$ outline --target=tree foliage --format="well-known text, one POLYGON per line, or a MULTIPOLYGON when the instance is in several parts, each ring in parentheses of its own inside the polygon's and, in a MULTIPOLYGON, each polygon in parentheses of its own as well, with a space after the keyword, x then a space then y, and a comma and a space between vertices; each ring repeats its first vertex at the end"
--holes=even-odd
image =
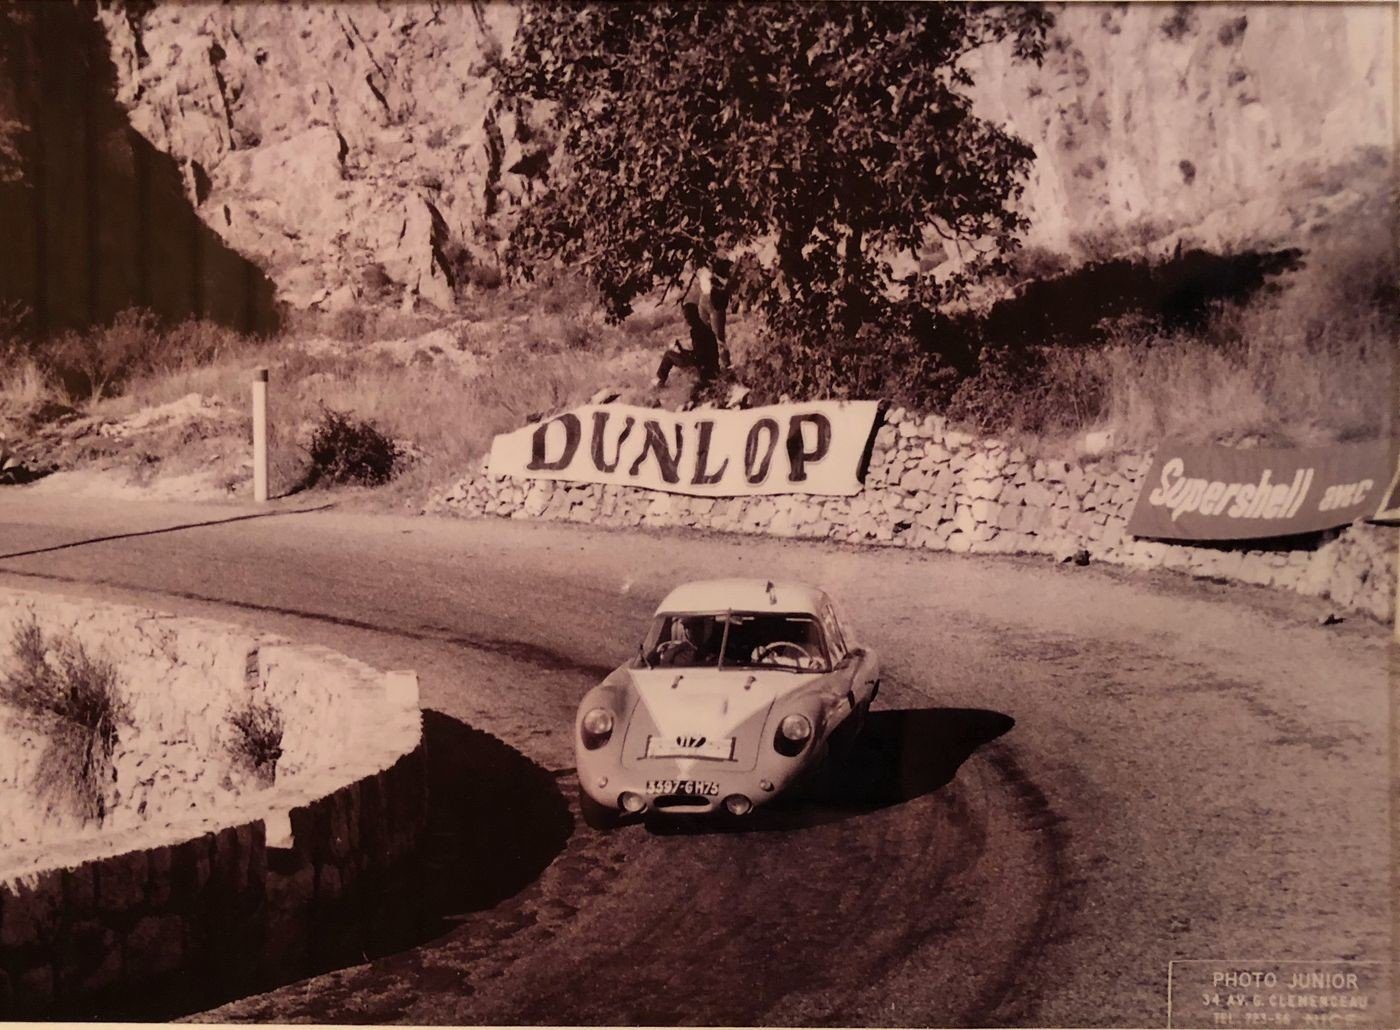
POLYGON ((864 328, 896 321, 907 330, 909 311, 936 305, 966 286, 963 275, 936 280, 927 270, 896 276, 889 259, 900 252, 917 258, 932 242, 954 240, 984 264, 1013 246, 1024 221, 1012 208, 1034 154, 1029 146, 971 111, 968 54, 1005 39, 1020 58, 1039 60, 1050 18, 1036 8, 896 3, 538 3, 525 7, 513 50, 496 65, 497 86, 507 98, 543 102, 563 153, 512 235, 510 262, 526 274, 545 261, 561 260, 595 284, 612 318, 626 317, 635 298, 677 280, 718 253, 755 253, 764 272, 757 300, 775 339, 815 346, 838 337, 852 347, 864 328))

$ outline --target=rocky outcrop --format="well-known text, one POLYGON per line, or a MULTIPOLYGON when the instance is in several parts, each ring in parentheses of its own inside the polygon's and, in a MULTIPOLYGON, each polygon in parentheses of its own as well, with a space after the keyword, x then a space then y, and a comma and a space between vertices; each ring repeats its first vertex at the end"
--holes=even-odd
POLYGON ((848 498, 804 495, 704 498, 626 487, 492 476, 487 463, 438 498, 429 509, 466 515, 572 521, 621 527, 681 527, 973 554, 1040 554, 1083 563, 1095 561, 1138 569, 1170 569, 1203 578, 1252 584, 1330 598, 1337 607, 1389 620, 1395 601, 1397 529, 1360 524, 1289 547, 1257 545, 1186 546, 1129 536, 1125 530, 1140 484, 1152 464, 1149 456, 1126 454, 1080 462, 1035 457, 1000 440, 977 438, 948 427, 943 418, 893 410, 877 434, 870 468, 862 492, 848 498))
POLYGON ((492 262, 505 211, 526 192, 523 178, 511 171, 535 144, 513 113, 494 104, 487 77, 488 59, 510 43, 517 13, 509 5, 473 4, 155 5, 137 17, 118 7, 102 13, 121 81, 120 95, 138 132, 183 164, 188 194, 207 223, 228 243, 269 270, 282 298, 295 306, 339 306, 390 287, 395 301, 452 307, 456 285, 476 262, 492 262))
POLYGON ((1394 7, 1360 5, 1053 4, 1057 23, 1042 67, 1014 62, 1006 49, 984 51, 970 61, 978 113, 1011 129, 1034 146, 1037 155, 1022 206, 1034 221, 1027 243, 1088 258, 1153 241, 1223 250, 1306 239, 1308 229, 1361 202, 1368 187, 1389 182, 1393 141, 1394 7))
MULTIPOLYGON (((103 14, 124 103, 138 132, 181 163, 190 200, 219 237, 269 271, 282 298, 297 306, 350 304, 389 282, 393 300, 447 306, 474 262, 492 263, 514 206, 528 197, 527 171, 549 150, 532 121, 494 103, 486 73, 491 56, 510 45, 518 13, 511 5, 476 1, 469 4, 397 3, 316 5, 174 4, 109 9, 103 14)), ((1033 223, 1027 243, 1082 258, 1177 242, 1223 249, 1297 239, 1357 203, 1370 183, 1387 181, 1390 160, 1393 9, 1384 6, 1080 4, 1053 7, 1058 21, 1042 68, 1014 62, 1007 48, 972 55, 976 110, 1031 142, 1038 155, 1022 202, 1033 223)))

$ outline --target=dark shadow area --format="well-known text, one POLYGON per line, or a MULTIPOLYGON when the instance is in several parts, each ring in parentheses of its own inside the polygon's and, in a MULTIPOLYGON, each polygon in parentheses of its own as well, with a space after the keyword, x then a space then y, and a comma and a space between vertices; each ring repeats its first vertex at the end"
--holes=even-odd
POLYGON ((312 507, 282 510, 273 510, 154 529, 107 535, 22 551, 0 554, 0 560, 20 558, 107 542, 166 534, 192 529, 281 516, 310 513, 330 509, 334 504, 329 503, 312 507))
POLYGON ((23 465, 15 465, 0 470, 0 486, 17 485, 24 485, 41 479, 57 470, 51 467, 47 468, 33 468, 23 465))
POLYGON ((1016 721, 1003 713, 983 709, 930 708, 871 711, 862 732, 853 742, 833 740, 833 753, 806 785, 743 818, 718 817, 650 819, 646 827, 654 833, 683 833, 781 831, 826 823, 907 802, 936 791, 950 783, 961 766, 975 751, 1009 731, 1016 721), (849 753, 843 757, 835 756, 849 745, 849 753))
POLYGON ((202 170, 194 163, 186 170, 137 133, 116 97, 116 76, 106 38, 92 2, 5 4, 0 10, 0 159, 9 155, 0 174, 0 305, 17 302, 30 308, 35 335, 109 322, 116 313, 133 306, 148 309, 166 322, 202 317, 244 332, 271 332, 278 324, 273 285, 257 266, 227 246, 196 214, 185 187, 186 176, 198 184, 202 170))
POLYGON ((1243 537, 1231 540, 1204 540, 1146 537, 1139 537, 1145 540, 1155 540, 1175 546, 1187 545, 1199 549, 1225 552, 1238 551, 1264 551, 1275 552, 1314 551, 1339 536, 1345 527, 1337 527, 1332 529, 1306 531, 1293 534, 1258 537, 1243 537))
POLYGON ((425 846, 422 892, 428 920, 424 933, 433 937, 447 929, 453 917, 489 908, 530 885, 563 849, 574 829, 569 806, 554 776, 499 739, 433 710, 423 712, 428 765, 429 807, 428 839, 425 846))
MULTIPOLYGON (((416 855, 388 871, 367 872, 330 907, 280 894, 303 878, 323 875, 292 851, 266 851, 266 888, 255 882, 237 910, 215 903, 204 915, 197 954, 177 976, 155 976, 139 990, 124 988, 96 996, 58 1000, 41 1018, 164 1021, 201 1011, 302 979, 400 952, 449 932, 459 916, 490 907, 530 885, 561 851, 574 830, 569 807, 551 774, 496 738, 437 711, 422 712, 428 823, 416 855)), ((195 948, 195 936, 187 929, 186 954, 195 948)))
POLYGON ((1019 348, 1051 344, 1086 345, 1104 341, 1107 324, 1131 315, 1163 333, 1200 328, 1214 309, 1223 304, 1241 305, 1272 286, 1271 279, 1299 267, 1303 253, 1297 249, 1220 255, 1196 248, 1156 262, 1143 259, 1115 259, 1087 264, 1062 275, 1024 283, 1013 296, 997 302, 987 312, 942 316, 927 313, 915 330, 923 347, 940 355, 963 375, 975 374, 983 348, 1019 348))

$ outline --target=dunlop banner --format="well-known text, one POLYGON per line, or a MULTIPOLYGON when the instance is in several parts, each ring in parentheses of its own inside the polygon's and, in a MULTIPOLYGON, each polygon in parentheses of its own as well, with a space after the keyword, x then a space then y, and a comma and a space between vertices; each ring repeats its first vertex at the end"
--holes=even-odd
POLYGON ((849 495, 859 493, 877 419, 879 403, 831 401, 777 405, 746 410, 703 410, 676 412, 621 405, 583 406, 494 439, 488 464, 493 475, 610 484, 710 497, 790 493, 849 495))
POLYGON ((1247 449, 1212 446, 1188 446, 1169 441, 1159 447, 1128 524, 1128 532, 1137 536, 1179 540, 1229 540, 1281 536, 1337 527, 1376 514, 1396 466, 1396 445, 1384 441, 1298 449, 1247 449))

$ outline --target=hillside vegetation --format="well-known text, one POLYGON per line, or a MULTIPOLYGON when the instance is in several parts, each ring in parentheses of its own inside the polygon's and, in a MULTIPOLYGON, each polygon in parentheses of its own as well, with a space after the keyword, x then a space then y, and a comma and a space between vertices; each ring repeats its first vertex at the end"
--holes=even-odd
MULTIPOLYGON (((250 372, 258 364, 272 369, 274 493, 285 493, 310 481, 312 439, 326 412, 349 413, 382 429, 403 456, 384 500, 416 505, 483 455, 493 435, 604 392, 635 403, 681 406, 691 400, 693 383, 682 374, 663 392, 650 386, 659 352, 684 333, 674 302, 645 307, 618 326, 608 325, 579 282, 563 277, 528 288, 480 288, 454 313, 426 317, 367 307, 294 321, 275 337, 244 336, 202 321, 163 326, 146 313, 128 311, 104 328, 27 342, 12 311, 0 343, 0 443, 35 463, 124 470, 139 481, 196 474, 205 494, 247 488, 250 372)), ((1388 206, 1378 196, 1371 205, 1293 250, 1096 262, 1022 281, 997 303, 931 324, 899 362, 862 364, 859 355, 840 355, 845 393, 944 412, 973 431, 1012 435, 1035 451, 1072 456, 1088 431, 1107 431, 1115 449, 1146 451, 1167 435, 1200 442, 1302 444, 1383 437, 1394 428, 1393 366, 1400 301, 1388 206)), ((754 403, 781 398, 755 321, 741 311, 730 327, 736 379, 752 387, 754 403)))
MULTIPOLYGON (((219 496, 248 482, 248 382, 254 366, 271 368, 275 492, 336 480, 342 467, 316 441, 361 440, 390 478, 373 496, 414 503, 479 459, 494 434, 600 394, 647 405, 723 402, 744 386, 750 403, 820 396, 881 397, 1068 457, 1091 431, 1115 449, 1145 450, 1166 436, 1237 443, 1311 443, 1391 434, 1397 303, 1388 13, 1376 7, 1053 5, 1041 63, 1017 59, 1009 38, 967 56, 973 114, 1021 139, 1004 171, 1024 176, 1024 192, 1003 181, 1005 261, 963 285, 842 333, 780 331, 790 309, 752 260, 737 276, 729 330, 732 376, 702 391, 682 372, 662 391, 650 385, 661 351, 684 335, 677 284, 664 292, 623 274, 632 314, 611 325, 577 261, 542 261, 531 284, 509 280, 508 242, 558 162, 546 117, 492 99, 491 72, 522 30, 515 6, 372 6, 53 5, 13 8, 0 19, 0 211, 17 240, 0 281, 0 484, 50 468, 108 470, 108 484, 219 496), (39 127, 77 124, 90 105, 106 220, 45 194, 47 181, 80 182, 93 171, 84 147, 45 146, 39 127), (141 167, 159 203, 140 221, 141 167), (84 68, 90 94, 56 88, 84 68)), ((958 239, 886 256, 865 234, 789 251, 826 268, 844 260, 867 310, 881 306, 889 282, 955 283, 973 264, 958 239)), ((903 29, 887 35, 880 59, 847 68, 858 88, 880 83, 880 61, 924 52, 903 29)), ((805 69, 764 36, 775 97, 805 69)), ((816 185, 841 207, 841 186, 805 168, 797 196, 816 185)), ((863 120, 850 118, 840 136, 864 155, 863 120)), ((601 235, 588 258, 605 267, 620 251, 601 235)), ((901 154, 916 168, 926 141, 915 132, 901 154)), ((763 179, 761 153, 744 165, 746 183, 763 179)), ((645 231, 621 241, 646 253, 656 237, 645 231)), ((852 307, 844 285, 820 311, 852 307)), ((878 88, 897 129, 909 118, 878 88)), ((803 129, 808 147, 839 137, 803 129)), ((879 223, 895 239, 904 225, 894 217, 879 223)))

